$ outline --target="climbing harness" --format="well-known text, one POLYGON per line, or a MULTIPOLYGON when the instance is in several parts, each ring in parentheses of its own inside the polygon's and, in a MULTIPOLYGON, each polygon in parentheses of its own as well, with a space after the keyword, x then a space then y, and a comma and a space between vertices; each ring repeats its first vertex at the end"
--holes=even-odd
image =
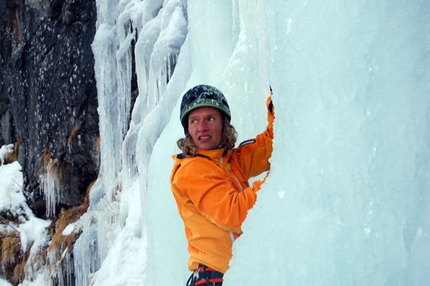
POLYGON ((187 282, 186 286, 222 286, 223 278, 223 273, 221 273, 211 268, 201 264, 199 264, 199 267, 195 270, 193 272, 189 278, 187 282))

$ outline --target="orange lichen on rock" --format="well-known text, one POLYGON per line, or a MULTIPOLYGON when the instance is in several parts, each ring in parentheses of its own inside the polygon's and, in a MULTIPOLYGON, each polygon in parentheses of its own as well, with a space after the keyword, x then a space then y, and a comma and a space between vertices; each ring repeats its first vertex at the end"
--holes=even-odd
POLYGON ((24 258, 24 254, 21 248, 21 243, 19 233, 14 231, 12 232, 0 232, 0 246, 1 250, 0 257, 1 265, 6 279, 13 282, 14 285, 16 285, 23 280, 24 274, 24 269, 19 265, 23 264, 24 258))
POLYGON ((55 269, 60 265, 64 258, 68 257, 69 254, 73 247, 74 243, 79 236, 82 230, 75 230, 70 233, 66 235, 62 235, 67 226, 75 222, 87 211, 89 204, 89 193, 95 181, 90 184, 87 190, 87 193, 81 205, 62 211, 58 218, 53 221, 51 225, 52 240, 48 248, 49 263, 51 270, 51 272, 55 272, 55 269))
POLYGON ((75 125, 72 129, 68 137, 68 144, 70 145, 72 141, 73 140, 80 129, 80 126, 79 125, 75 125))
POLYGON ((14 144, 13 152, 7 154, 6 158, 5 159, 5 163, 11 163, 17 161, 18 161, 19 155, 19 149, 23 142, 24 142, 24 138, 22 137, 20 137, 14 144))

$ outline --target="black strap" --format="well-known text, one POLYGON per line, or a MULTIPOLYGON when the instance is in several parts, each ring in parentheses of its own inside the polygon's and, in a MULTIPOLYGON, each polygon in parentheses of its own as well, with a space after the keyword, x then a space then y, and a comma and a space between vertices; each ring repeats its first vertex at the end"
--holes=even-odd
POLYGON ((191 276, 189 278, 186 283, 186 286, 193 286, 195 282, 194 279, 195 281, 194 276, 194 272, 192 272, 191 276))

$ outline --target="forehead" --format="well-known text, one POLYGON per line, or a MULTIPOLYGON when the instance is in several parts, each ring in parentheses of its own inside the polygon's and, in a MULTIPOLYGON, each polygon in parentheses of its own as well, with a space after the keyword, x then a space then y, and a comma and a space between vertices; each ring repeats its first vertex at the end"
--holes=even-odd
POLYGON ((200 107, 190 112, 189 117, 202 116, 213 115, 217 115, 221 116, 220 112, 218 109, 211 107, 200 107))

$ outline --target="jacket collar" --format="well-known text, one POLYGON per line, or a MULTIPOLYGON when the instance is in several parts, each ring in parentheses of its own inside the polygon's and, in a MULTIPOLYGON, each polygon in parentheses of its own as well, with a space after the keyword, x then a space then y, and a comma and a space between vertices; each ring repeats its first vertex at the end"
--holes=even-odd
MULTIPOLYGON (((224 151, 224 149, 212 149, 210 150, 198 150, 197 152, 197 156, 202 157, 204 157, 213 160, 217 162, 222 162, 222 157, 226 157, 226 158, 230 157, 232 150, 229 150, 226 155, 222 156, 224 151)), ((175 158, 180 160, 186 158, 182 157, 179 153, 179 155, 176 155, 175 158)), ((187 157, 190 158, 194 158, 192 157, 187 157)))
POLYGON ((197 152, 198 156, 201 155, 199 156, 207 157, 211 159, 216 161, 220 161, 221 160, 224 149, 214 149, 210 150, 198 150, 197 152))

